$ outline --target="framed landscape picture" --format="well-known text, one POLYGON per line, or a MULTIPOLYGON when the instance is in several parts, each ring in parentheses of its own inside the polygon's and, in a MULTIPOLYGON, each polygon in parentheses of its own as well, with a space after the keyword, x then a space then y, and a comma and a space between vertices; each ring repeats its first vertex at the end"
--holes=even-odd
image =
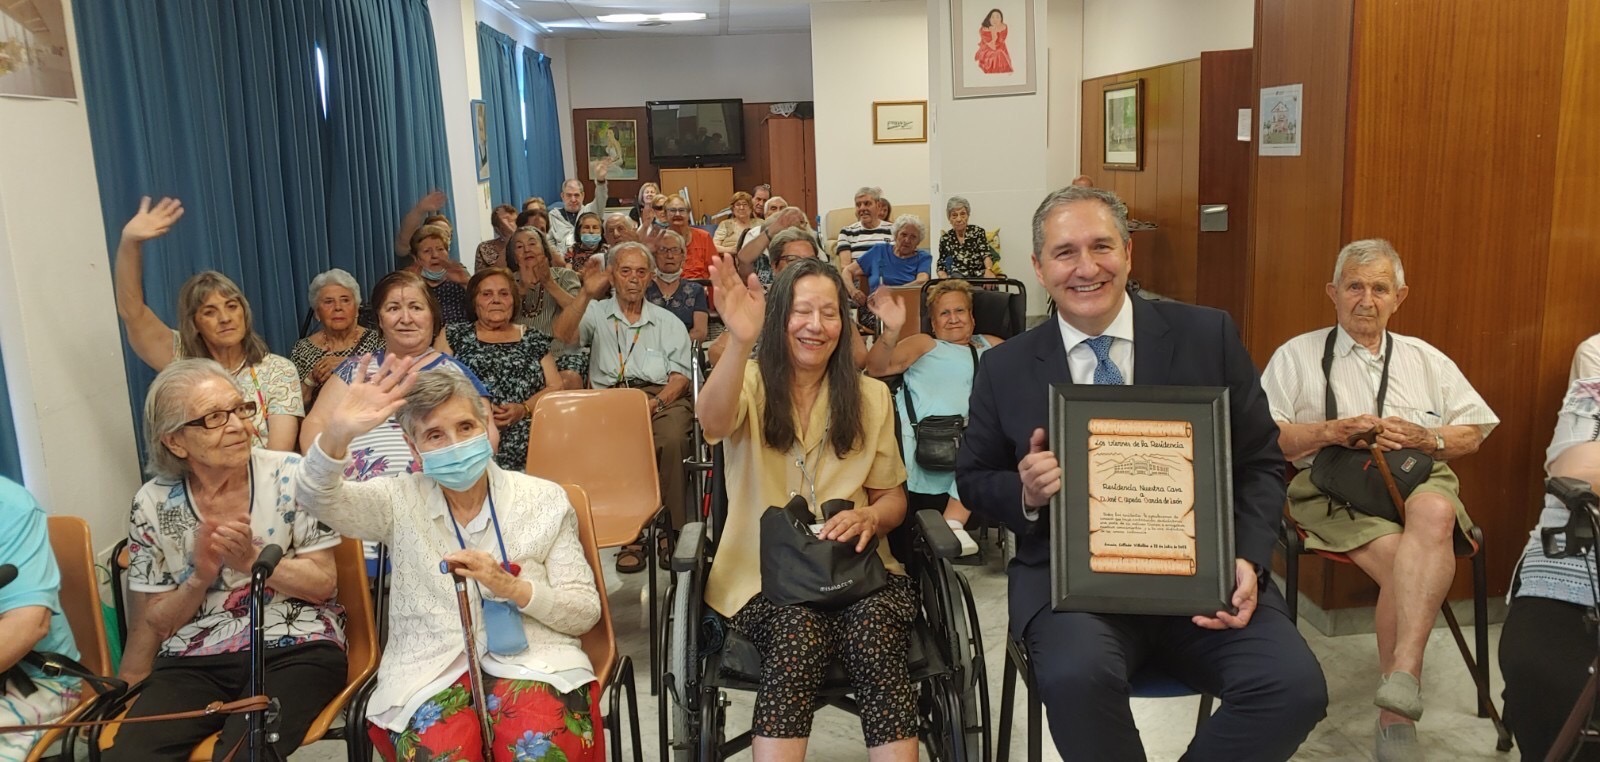
POLYGON ((1107 170, 1136 171, 1142 170, 1143 139, 1143 106, 1142 102, 1143 86, 1142 78, 1130 81, 1107 84, 1103 90, 1104 131, 1103 136, 1103 168, 1107 170))
POLYGON ((638 180, 637 120, 586 120, 586 128, 589 163, 591 167, 603 160, 609 164, 608 178, 612 180, 638 180))

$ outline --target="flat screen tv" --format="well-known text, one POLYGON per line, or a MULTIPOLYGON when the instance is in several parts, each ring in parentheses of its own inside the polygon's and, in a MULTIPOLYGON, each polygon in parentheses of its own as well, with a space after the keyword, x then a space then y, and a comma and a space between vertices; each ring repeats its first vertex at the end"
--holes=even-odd
POLYGON ((646 105, 651 162, 658 166, 686 166, 738 162, 744 159, 742 99, 712 99, 708 100, 651 101, 646 105))

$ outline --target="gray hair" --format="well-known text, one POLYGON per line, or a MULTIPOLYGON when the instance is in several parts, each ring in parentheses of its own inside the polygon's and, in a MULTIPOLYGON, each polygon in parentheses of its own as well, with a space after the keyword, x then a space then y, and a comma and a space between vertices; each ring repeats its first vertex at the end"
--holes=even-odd
POLYGON ((857 190, 852 199, 866 196, 875 201, 881 200, 882 196, 881 188, 870 186, 863 186, 857 190))
POLYGON ((1346 269, 1351 266, 1362 266, 1387 261, 1393 268, 1397 288, 1406 286, 1404 271, 1400 256, 1391 243, 1384 239, 1375 238, 1352 241, 1342 248, 1337 257, 1333 274, 1333 284, 1339 284, 1346 269))
POLYGON ((774 203, 782 203, 786 207, 788 206, 788 202, 783 197, 774 195, 765 202, 763 211, 769 211, 774 203))
POLYGON ((570 186, 576 186, 580 193, 584 190, 583 182, 575 178, 568 178, 563 183, 560 190, 565 191, 570 186))
POLYGON ((686 253, 686 243, 681 235, 671 230, 663 230, 657 237, 663 241, 670 240, 676 242, 677 246, 686 253))
POLYGON ((947 200, 946 209, 947 216, 951 214, 957 209, 965 209, 970 215, 971 211, 971 207, 967 199, 959 196, 952 196, 947 200))
POLYGON ((214 378, 222 379, 243 396, 235 380, 219 363, 211 359, 190 358, 172 361, 158 374, 148 390, 143 411, 143 425, 147 460, 144 470, 153 477, 171 481, 181 480, 191 472, 186 460, 175 455, 166 445, 164 438, 181 430, 192 417, 187 405, 193 392, 202 382, 214 378))
POLYGON ((636 251, 644 256, 647 261, 647 265, 651 271, 655 271, 655 259, 649 248, 642 243, 627 241, 608 249, 606 256, 606 262, 608 269, 615 269, 617 263, 620 259, 620 255, 627 251, 636 251))
POLYGON ((487 428, 488 412, 479 391, 465 375, 454 367, 447 366, 440 368, 419 372, 412 390, 406 396, 405 402, 394 418, 402 430, 415 444, 417 431, 423 420, 448 401, 457 398, 469 399, 475 417, 487 428))
POLYGON ((1114 192, 1105 189, 1069 185, 1048 195, 1035 211, 1032 220, 1032 230, 1034 257, 1038 259, 1044 245, 1044 224, 1049 215, 1061 206, 1078 201, 1097 201, 1105 205, 1111 212, 1122 241, 1126 243, 1129 239, 1128 212, 1126 205, 1114 192))
POLYGON ((787 244, 802 240, 809 243, 818 259, 822 259, 822 250, 814 234, 807 227, 787 227, 771 237, 766 251, 770 261, 775 265, 783 250, 787 244))
POLYGON ((913 226, 917 228, 919 232, 919 240, 927 235, 927 230, 926 226, 917 216, 910 214, 902 214, 894 220, 891 231, 893 236, 898 238, 898 234, 904 227, 913 226))
POLYGON ((615 222, 627 225, 631 227, 636 227, 635 223, 624 213, 616 212, 605 214, 602 222, 602 226, 609 225, 615 222))
POLYGON ((311 282, 308 290, 310 302, 314 308, 319 299, 320 291, 329 286, 337 286, 347 289, 352 295, 358 308, 362 302, 360 286, 354 277, 347 271, 337 268, 333 268, 314 277, 311 282))
MULTIPOLYGON (((756 186, 753 190, 754 191, 766 190, 769 194, 769 195, 773 193, 773 187, 769 184, 764 183, 756 186)), ((752 192, 752 196, 755 194, 752 192)))

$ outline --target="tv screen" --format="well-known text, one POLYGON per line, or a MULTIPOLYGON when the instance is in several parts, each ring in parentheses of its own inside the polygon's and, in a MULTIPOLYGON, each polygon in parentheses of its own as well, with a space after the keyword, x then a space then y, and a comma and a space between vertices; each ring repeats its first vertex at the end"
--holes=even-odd
POLYGON ((652 163, 664 166, 739 161, 744 159, 742 99, 721 99, 717 100, 651 101, 646 104, 652 163))

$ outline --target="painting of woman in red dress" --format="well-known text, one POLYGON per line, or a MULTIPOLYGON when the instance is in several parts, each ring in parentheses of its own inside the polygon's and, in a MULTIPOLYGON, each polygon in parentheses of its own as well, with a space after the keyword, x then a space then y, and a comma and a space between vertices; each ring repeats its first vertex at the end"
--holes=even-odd
POLYGON ((1013 72, 1011 56, 1005 43, 1009 29, 1004 22, 1003 13, 998 9, 992 9, 981 25, 978 48, 975 57, 978 66, 986 74, 1004 74, 1013 72))

